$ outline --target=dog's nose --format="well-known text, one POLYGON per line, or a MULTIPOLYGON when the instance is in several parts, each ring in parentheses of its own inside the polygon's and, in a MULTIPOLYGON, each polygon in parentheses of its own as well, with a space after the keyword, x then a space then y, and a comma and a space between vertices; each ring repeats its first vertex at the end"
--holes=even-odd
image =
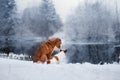
POLYGON ((65 53, 67 53, 67 50, 64 50, 65 53))

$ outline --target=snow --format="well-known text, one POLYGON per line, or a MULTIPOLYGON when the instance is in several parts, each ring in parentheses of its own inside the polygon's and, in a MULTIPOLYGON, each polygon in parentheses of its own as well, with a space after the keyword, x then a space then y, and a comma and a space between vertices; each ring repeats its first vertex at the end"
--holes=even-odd
POLYGON ((65 63, 59 64, 48 64, 50 65, 44 64, 40 64, 34 63, 31 61, 24 61, 18 60, 6 59, 0 58, 0 80, 120 80, 120 76, 119 78, 120 72, 120 65, 118 64, 113 64, 97 65, 90 64, 88 63, 82 64, 76 63, 78 64, 63 64, 65 63))

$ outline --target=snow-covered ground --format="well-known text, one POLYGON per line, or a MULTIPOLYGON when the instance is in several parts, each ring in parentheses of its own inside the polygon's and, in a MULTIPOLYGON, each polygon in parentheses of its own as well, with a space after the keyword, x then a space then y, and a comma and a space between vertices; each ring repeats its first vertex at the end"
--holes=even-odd
POLYGON ((111 64, 99 65, 95 65, 87 63, 83 64, 63 64, 65 63, 59 64, 48 64, 50 65, 44 64, 40 64, 34 63, 31 61, 24 61, 18 60, 6 59, 0 58, 0 80, 120 80, 120 64, 111 64))

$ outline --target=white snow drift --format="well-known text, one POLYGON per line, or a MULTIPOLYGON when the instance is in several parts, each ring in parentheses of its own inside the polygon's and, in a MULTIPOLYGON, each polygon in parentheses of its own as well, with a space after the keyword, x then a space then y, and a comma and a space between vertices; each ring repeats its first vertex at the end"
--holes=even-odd
POLYGON ((40 64, 34 63, 31 61, 22 61, 18 60, 4 59, 0 58, 0 80, 120 80, 119 74, 120 76, 120 65, 118 64, 111 64, 99 65, 95 65, 87 63, 83 64, 63 64, 65 63, 59 64, 48 64, 50 65, 44 64, 40 64))

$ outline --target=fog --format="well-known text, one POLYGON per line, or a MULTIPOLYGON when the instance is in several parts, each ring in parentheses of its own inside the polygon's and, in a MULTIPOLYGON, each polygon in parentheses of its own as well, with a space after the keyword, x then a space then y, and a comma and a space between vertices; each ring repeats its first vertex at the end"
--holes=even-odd
POLYGON ((3 52, 8 53, 13 52, 17 54, 26 54, 31 55, 33 56, 37 48, 40 44, 40 43, 49 38, 54 37, 60 37, 62 40, 62 48, 64 49, 68 49, 68 58, 70 62, 89 62, 93 63, 106 62, 118 61, 119 56, 119 52, 120 36, 120 1, 116 0, 110 0, 112 1, 106 0, 56 0, 26 0, 1 0, 0 3, 0 31, 1 29, 0 36, 1 52, 3 52))

